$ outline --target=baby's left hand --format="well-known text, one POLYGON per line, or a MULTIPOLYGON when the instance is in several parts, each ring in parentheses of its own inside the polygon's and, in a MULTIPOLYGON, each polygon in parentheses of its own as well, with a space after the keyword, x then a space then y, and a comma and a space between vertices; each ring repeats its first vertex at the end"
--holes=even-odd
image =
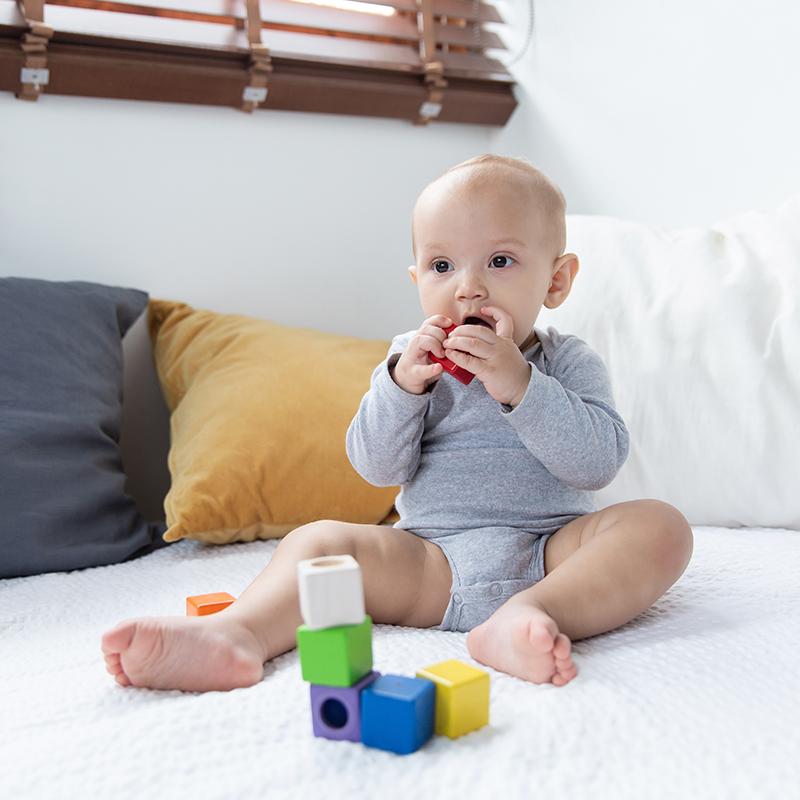
POLYGON ((518 405, 525 393, 530 379, 531 367, 513 340, 513 320, 509 314, 494 306, 485 306, 480 309, 481 313, 491 316, 497 321, 496 331, 480 325, 461 325, 456 327, 444 342, 445 354, 453 363, 470 371, 482 382, 486 390, 496 401, 514 406, 518 405))

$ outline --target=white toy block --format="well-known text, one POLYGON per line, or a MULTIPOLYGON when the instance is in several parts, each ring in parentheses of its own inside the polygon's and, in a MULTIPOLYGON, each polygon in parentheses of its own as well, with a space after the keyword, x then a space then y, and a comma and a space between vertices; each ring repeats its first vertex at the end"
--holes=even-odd
POLYGON ((359 564, 350 554, 319 557, 298 561, 298 576, 300 609, 305 625, 310 629, 319 629, 345 625, 357 625, 363 623, 365 616, 365 608, 362 576, 359 564))

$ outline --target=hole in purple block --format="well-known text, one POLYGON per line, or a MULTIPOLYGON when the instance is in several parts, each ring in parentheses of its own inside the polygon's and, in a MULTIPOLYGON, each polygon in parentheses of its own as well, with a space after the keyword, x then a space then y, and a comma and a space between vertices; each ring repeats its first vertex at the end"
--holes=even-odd
POLYGON ((322 704, 321 711, 321 717, 325 724, 332 728, 341 729, 347 724, 348 718, 348 712, 344 704, 336 698, 329 698, 322 704))

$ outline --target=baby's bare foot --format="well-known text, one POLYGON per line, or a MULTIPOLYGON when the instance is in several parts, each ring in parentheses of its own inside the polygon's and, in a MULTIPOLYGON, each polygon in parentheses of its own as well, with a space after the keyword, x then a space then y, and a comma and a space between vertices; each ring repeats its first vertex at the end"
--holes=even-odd
POLYGON ((220 617, 152 617, 123 621, 103 635, 101 643, 107 670, 120 685, 193 691, 227 690, 250 686, 263 678, 263 652, 257 638, 240 623, 220 617))
POLYGON ((558 630, 557 623, 540 607, 521 603, 500 608, 486 621, 469 632, 467 639, 468 650, 474 659, 490 667, 534 683, 550 682, 561 687, 575 677, 577 670, 571 658, 571 643, 569 638, 558 630))

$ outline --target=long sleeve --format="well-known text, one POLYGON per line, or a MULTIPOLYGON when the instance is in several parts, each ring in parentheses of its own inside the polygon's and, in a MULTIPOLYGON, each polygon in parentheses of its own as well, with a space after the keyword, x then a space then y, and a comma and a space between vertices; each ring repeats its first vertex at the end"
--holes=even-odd
POLYGON ((552 360, 546 360, 548 375, 531 363, 531 377, 524 397, 516 408, 500 405, 500 412, 517 433, 524 446, 541 462, 552 475, 575 488, 593 490, 601 488, 611 482, 627 457, 629 448, 629 432, 615 408, 608 373, 601 359, 583 340, 571 335, 562 336, 551 328, 550 332, 559 340, 552 352, 552 360))
POLYGON ((372 375, 369 389, 362 399, 359 408, 346 433, 346 452, 353 467, 365 480, 376 486, 395 486, 409 482, 419 466, 421 441, 424 427, 424 418, 430 401, 432 384, 427 391, 420 395, 408 393, 395 383, 388 370, 396 363, 414 332, 394 336, 385 360, 378 365, 372 375))

